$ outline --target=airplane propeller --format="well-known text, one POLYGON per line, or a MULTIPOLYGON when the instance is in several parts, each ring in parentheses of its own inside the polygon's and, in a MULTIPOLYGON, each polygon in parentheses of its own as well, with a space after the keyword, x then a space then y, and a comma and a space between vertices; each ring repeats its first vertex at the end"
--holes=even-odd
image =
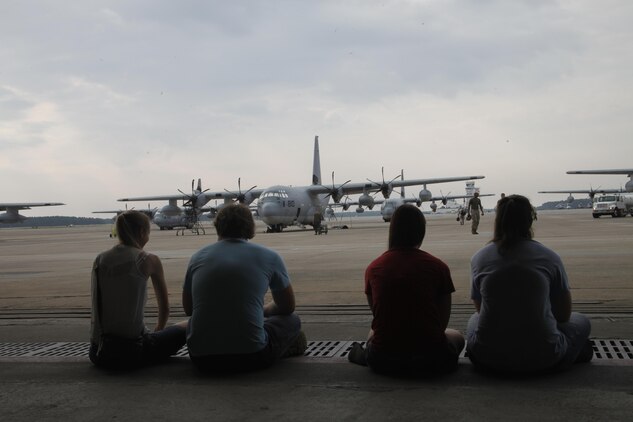
POLYGON ((600 186, 595 190, 593 189, 591 185, 590 186, 590 190, 588 194, 589 194, 590 199, 592 199, 593 200, 596 194, 597 193, 598 193, 601 186, 600 186))
POLYGON ((349 180, 344 183, 338 187, 335 186, 334 177, 334 170, 332 173, 332 188, 327 187, 323 185, 319 185, 325 188, 330 190, 326 197, 332 197, 333 201, 338 204, 343 196, 344 194, 342 188, 342 187, 351 182, 351 180, 349 180))
POLYGON ((249 204, 255 199, 249 194, 255 187, 256 189, 256 185, 252 187, 244 192, 241 191, 241 178, 238 178, 238 192, 232 192, 226 189, 224 189, 226 192, 235 195, 235 200, 241 204, 249 204))
POLYGON ((201 205, 198 204, 198 199, 201 195, 203 193, 209 190, 209 189, 202 190, 201 180, 199 177, 197 188, 194 188, 195 184, 195 179, 192 179, 191 190, 192 190, 191 194, 185 194, 182 190, 178 189, 179 192, 184 195, 187 199, 183 204, 184 207, 200 208, 201 205))
POLYGON ((390 195, 393 189, 392 183, 399 178, 401 178, 401 175, 398 175, 392 179, 387 183, 385 182, 384 171, 384 166, 381 168, 382 172, 382 183, 380 183, 370 180, 372 179, 366 179, 370 182, 374 184, 378 188, 377 192, 381 192, 383 196, 386 200, 390 195))
POLYGON ((441 190, 440 191, 441 201, 443 205, 446 205, 448 200, 448 196, 449 196, 451 192, 449 191, 450 192, 446 195, 445 196, 441 190))

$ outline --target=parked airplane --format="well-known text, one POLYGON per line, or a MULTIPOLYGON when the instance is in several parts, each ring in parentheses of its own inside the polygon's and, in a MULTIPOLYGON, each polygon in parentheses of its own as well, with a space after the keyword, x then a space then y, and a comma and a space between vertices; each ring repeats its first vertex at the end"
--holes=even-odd
MULTIPOLYGON (((151 208, 149 204, 147 209, 136 209, 136 211, 142 212, 150 218, 150 220, 153 220, 155 215, 158 211, 159 210, 157 207, 151 208)), ((127 204, 125 209, 114 210, 94 211, 91 213, 100 214, 114 214, 117 216, 124 212, 128 211, 127 204)), ((132 211, 136 208, 131 208, 132 211)))
POLYGON ((347 195, 362 194, 356 203, 343 202, 343 209, 355 203, 361 207, 365 206, 371 209, 377 202, 371 193, 381 192, 387 200, 394 188, 418 185, 424 185, 424 189, 419 192, 420 201, 430 200, 432 196, 431 192, 426 189, 427 184, 441 183, 465 180, 481 179, 485 176, 470 176, 424 179, 397 180, 400 176, 388 182, 384 181, 384 172, 382 183, 372 181, 353 183, 349 180, 342 184, 335 184, 333 179, 331 187, 322 185, 318 135, 314 143, 314 151, 312 185, 295 187, 287 186, 274 186, 266 189, 259 195, 258 206, 258 212, 263 221, 267 223, 269 232, 278 232, 291 225, 312 225, 317 231, 323 220, 323 215, 327 210, 330 198, 336 204, 340 204, 341 199, 347 195))
MULTIPOLYGON (((633 169, 608 169, 604 170, 577 170, 567 171, 567 174, 594 174, 606 175, 623 174, 628 176, 630 180, 626 182, 624 188, 626 192, 633 192, 633 169)), ((610 193, 621 192, 619 191, 615 191, 610 193)))
POLYGON ((136 201, 159 200, 167 200, 168 204, 159 209, 155 209, 151 214, 148 214, 155 224, 162 230, 180 229, 176 234, 184 233, 184 229, 191 230, 196 234, 204 234, 206 230, 199 224, 199 218, 203 213, 208 212, 212 218, 217 211, 217 207, 204 207, 208 201, 206 193, 208 190, 202 190, 201 179, 198 179, 197 187, 194 188, 195 180, 192 180, 192 194, 187 194, 179 190, 180 194, 145 197, 129 198, 122 198, 117 201, 136 201), (177 204, 178 199, 183 201, 182 207, 177 204))
POLYGON ((573 194, 588 194, 592 201, 597 193, 619 193, 624 191, 629 192, 633 192, 633 169, 608 169, 606 170, 574 170, 565 172, 568 174, 600 174, 604 175, 623 174, 627 175, 630 179, 625 185, 624 189, 595 189, 591 188, 588 190, 564 190, 544 191, 540 191, 537 193, 553 194, 568 193, 569 195, 566 199, 567 203, 572 203, 575 199, 573 194))
MULTIPOLYGON (((368 180, 368 182, 353 183, 349 180, 342 184, 335 184, 333 173, 331 186, 322 185, 318 135, 314 142, 312 184, 307 186, 297 186, 277 185, 257 190, 255 186, 242 193, 238 178, 238 192, 232 192, 225 189, 223 192, 214 192, 200 191, 189 199, 197 209, 212 199, 224 199, 224 204, 236 201, 247 205, 257 199, 257 213, 263 222, 267 224, 269 232, 280 232, 285 228, 292 225, 309 225, 318 230, 321 225, 330 200, 338 205, 344 196, 363 193, 359 199, 359 204, 365 206, 373 206, 374 200, 371 194, 375 192, 381 192, 384 198, 388 198, 394 188, 406 186, 423 185, 484 178, 484 176, 469 176, 404 180, 393 180, 381 183, 368 180)), ((163 196, 159 197, 125 198, 119 201, 144 201, 156 199, 167 199, 172 200, 175 196, 163 196)), ((419 194, 421 201, 431 200, 432 194, 425 187, 419 194)), ((174 199, 187 199, 179 196, 174 199)))
POLYGON ((50 202, 41 202, 37 203, 0 203, 0 211, 7 211, 0 214, 0 223, 20 223, 24 222, 27 218, 26 216, 19 214, 19 210, 25 210, 30 209, 33 207, 54 206, 65 205, 64 203, 50 202))
POLYGON ((569 195, 566 199, 566 203, 572 203, 575 199, 573 194, 588 194, 589 198, 593 199, 597 193, 617 193, 623 191, 620 189, 599 189, 601 188, 595 189, 592 188, 588 190, 562 190, 544 191, 540 191, 537 193, 554 194, 563 194, 567 193, 569 195))
MULTIPOLYGON (((406 198, 404 186, 402 187, 400 197, 389 198, 382 201, 381 212, 382 217, 385 222, 389 222, 393 214, 397 208, 406 203, 415 203, 416 206, 420 207, 423 201, 419 198, 406 198)), ((443 195, 438 197, 433 196, 429 199, 431 202, 430 207, 433 212, 436 212, 438 206, 436 202, 437 201, 441 202, 445 206, 449 200, 460 199, 470 199, 475 188, 473 182, 467 182, 467 195, 443 195), (473 192, 469 192, 470 188, 473 192)), ((495 194, 484 194, 479 196, 492 196, 495 194)), ((401 178, 404 179, 403 173, 401 170, 401 178)), ((423 189, 426 190, 426 184, 423 189)))

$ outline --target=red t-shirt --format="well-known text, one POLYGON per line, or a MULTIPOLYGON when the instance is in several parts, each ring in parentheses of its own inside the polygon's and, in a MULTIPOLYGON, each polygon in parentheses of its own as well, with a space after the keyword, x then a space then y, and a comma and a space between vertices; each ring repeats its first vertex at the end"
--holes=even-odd
POLYGON ((455 291, 449 268, 444 262, 428 253, 416 248, 387 250, 368 266, 365 273, 365 293, 371 296, 373 313, 372 327, 374 334, 371 347, 378 351, 394 353, 409 352, 419 353, 446 344, 446 340, 438 307, 439 298, 455 291))

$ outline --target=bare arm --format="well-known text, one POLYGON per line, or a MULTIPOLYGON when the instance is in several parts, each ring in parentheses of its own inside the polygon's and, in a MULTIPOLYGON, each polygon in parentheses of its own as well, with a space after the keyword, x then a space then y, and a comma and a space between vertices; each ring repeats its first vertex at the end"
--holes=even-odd
POLYGON ((165 326, 169 317, 170 310, 169 305, 168 293, 162 264, 159 258, 155 255, 148 253, 142 268, 143 272, 148 275, 151 279, 158 306, 158 320, 155 329, 157 331, 164 329, 165 326))
POLYGON ((268 317, 274 315, 288 315, 295 311, 295 298, 293 290, 291 285, 290 285, 284 289, 272 292, 273 302, 267 304, 264 308, 264 316, 268 317))
POLYGON ((552 299, 551 307, 553 315, 557 321, 557 322, 562 323, 567 322, 570 318, 572 307, 571 293, 568 290, 563 292, 560 296, 552 299))

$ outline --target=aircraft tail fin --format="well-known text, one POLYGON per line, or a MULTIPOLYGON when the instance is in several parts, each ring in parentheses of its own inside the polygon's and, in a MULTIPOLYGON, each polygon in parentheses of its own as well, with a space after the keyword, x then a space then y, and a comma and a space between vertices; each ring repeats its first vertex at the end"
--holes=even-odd
POLYGON ((320 156, 319 149, 318 136, 315 136, 314 147, 313 166, 312 185, 320 185, 322 182, 321 175, 320 156))

